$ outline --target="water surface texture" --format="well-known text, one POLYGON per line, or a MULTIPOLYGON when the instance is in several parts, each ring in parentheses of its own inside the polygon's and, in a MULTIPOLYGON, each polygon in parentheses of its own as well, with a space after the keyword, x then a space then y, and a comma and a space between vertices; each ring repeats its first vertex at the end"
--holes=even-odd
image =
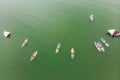
POLYGON ((120 31, 120 0, 0 0, 0 80, 120 80, 120 38, 113 38, 105 34, 108 29, 114 28, 120 31), (100 41, 101 36, 109 42, 110 46, 109 48, 105 47, 105 53, 98 52, 93 43, 95 41, 100 41), (6 39, 3 35, 4 30, 10 31, 12 34, 10 39, 6 39), (29 61, 30 57, 37 49, 39 52, 36 58, 31 62, 29 61), (59 54, 55 55, 55 49, 59 41, 61 44, 61 49, 59 54), (71 60, 70 56, 70 52, 71 48, 75 48, 75 59, 71 60), (21 49, 21 44, 27 37, 29 40, 27 46, 21 49), (89 18, 90 14, 94 14, 94 21, 90 23, 89 18))

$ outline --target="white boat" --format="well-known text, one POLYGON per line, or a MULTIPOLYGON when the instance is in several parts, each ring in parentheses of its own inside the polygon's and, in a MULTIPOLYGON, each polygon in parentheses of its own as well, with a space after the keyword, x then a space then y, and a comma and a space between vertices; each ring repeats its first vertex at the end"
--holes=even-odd
POLYGON ((26 45, 28 41, 28 39, 25 39, 22 44, 21 47, 27 46, 26 45))
POLYGON ((5 31, 4 30, 3 35, 6 37, 4 38, 8 38, 11 34, 11 32, 5 31))
POLYGON ((103 53, 104 51, 105 53, 105 50, 101 43, 99 42, 98 41, 98 45, 103 53))
POLYGON ((120 32, 118 31, 115 30, 117 29, 109 29, 108 32, 111 36, 116 37, 120 37, 120 32))
POLYGON ((56 53, 56 54, 60 51, 61 45, 62 44, 58 43, 55 51, 56 53))
POLYGON ((74 54, 75 56, 74 49, 74 48, 71 48, 71 59, 74 59, 74 54))
POLYGON ((98 51, 101 52, 101 50, 97 42, 94 42, 94 44, 98 51))
POLYGON ((101 40, 104 44, 105 46, 109 47, 109 43, 103 38, 101 38, 101 40))
POLYGON ((94 19, 94 15, 92 13, 90 16, 90 21, 92 22, 94 19))
POLYGON ((30 61, 33 61, 36 56, 37 56, 38 52, 39 51, 35 51, 30 58, 30 61))
POLYGON ((117 29, 109 29, 108 32, 111 36, 113 36, 116 30, 117 29))
POLYGON ((105 52, 105 50, 101 43, 99 42, 94 42, 95 47, 96 47, 99 52, 105 52))

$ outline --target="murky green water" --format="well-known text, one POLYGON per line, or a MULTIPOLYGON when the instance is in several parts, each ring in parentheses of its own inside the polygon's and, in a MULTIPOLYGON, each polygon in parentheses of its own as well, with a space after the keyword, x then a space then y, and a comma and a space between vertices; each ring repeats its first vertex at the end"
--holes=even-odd
POLYGON ((120 1, 116 0, 59 0, 0 0, 0 44, 0 80, 120 80, 120 42, 120 38, 116 38, 114 39, 107 35, 106 34, 107 29, 114 28, 120 31, 120 1), (106 53, 99 53, 95 48, 93 44, 94 41, 100 41, 101 37, 105 38, 110 44, 110 48, 105 47, 106 53), (38 55, 33 62, 30 62, 29 59, 32 54, 36 50, 40 51, 38 55), (3 35, 2 35, 4 30, 10 31, 12 34, 10 39, 5 39, 3 35), (55 53, 55 49, 58 42, 60 42, 62 46, 60 53, 57 56, 55 53), (73 47, 75 50, 75 59, 73 60, 70 59, 70 49, 73 47), (29 39, 28 45, 23 48, 20 47, 25 38, 29 39), (94 13, 94 22, 91 23, 89 20, 89 15, 94 13))

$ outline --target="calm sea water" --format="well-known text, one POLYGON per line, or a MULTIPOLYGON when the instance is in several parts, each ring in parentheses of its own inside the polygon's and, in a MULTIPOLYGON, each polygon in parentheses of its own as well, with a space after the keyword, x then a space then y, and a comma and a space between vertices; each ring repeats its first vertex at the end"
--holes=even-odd
POLYGON ((116 0, 0 0, 0 44, 0 80, 120 80, 120 42, 120 38, 113 38, 107 35, 106 36, 107 29, 114 28, 120 31, 120 1, 116 0), (96 49, 93 43, 95 41, 100 41, 101 36, 109 42, 110 46, 109 48, 105 47, 105 53, 99 53, 96 49), (10 39, 5 39, 3 35, 2 35, 4 30, 10 31, 12 34, 10 39), (31 62, 29 61, 30 57, 35 50, 39 50, 38 56, 31 62), (55 53, 55 49, 58 42, 62 43, 61 44, 61 51, 57 56, 55 53), (72 47, 75 49, 75 59, 73 60, 70 59, 70 51, 72 47), (27 37, 29 40, 27 46, 21 49, 21 44, 27 37), (94 22, 90 22, 89 19, 90 14, 94 14, 94 22))

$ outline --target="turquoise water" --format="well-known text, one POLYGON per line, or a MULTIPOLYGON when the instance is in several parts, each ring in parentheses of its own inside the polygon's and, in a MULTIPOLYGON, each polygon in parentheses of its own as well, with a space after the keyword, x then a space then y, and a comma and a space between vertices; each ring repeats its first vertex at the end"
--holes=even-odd
POLYGON ((0 0, 0 43, 1 43, 0 50, 1 54, 0 59, 1 66, 0 67, 0 80, 41 80, 39 79, 46 80, 119 80, 120 70, 120 54, 119 46, 120 48, 119 38, 113 38, 105 34, 109 28, 114 28, 120 31, 120 15, 119 17, 120 11, 120 1, 116 0, 90 0, 92 1, 86 0, 33 0, 35 1, 29 0, 0 0), (104 47, 106 51, 105 53, 99 53, 96 49, 93 43, 95 41, 100 41, 101 37, 105 38, 110 44, 110 48, 104 47), (12 34, 10 39, 5 39, 3 35, 2 35, 4 30, 10 31, 12 34), (57 56, 55 53, 55 49, 58 42, 62 43, 61 44, 61 51, 57 56), (39 51, 38 56, 31 62, 29 61, 30 57, 37 49, 39 51), (70 59, 70 51, 72 47, 75 49, 75 59, 73 60, 70 59), (29 40, 27 46, 21 49, 21 44, 27 37, 29 40), (90 14, 94 14, 94 22, 90 22, 89 19, 90 14))

